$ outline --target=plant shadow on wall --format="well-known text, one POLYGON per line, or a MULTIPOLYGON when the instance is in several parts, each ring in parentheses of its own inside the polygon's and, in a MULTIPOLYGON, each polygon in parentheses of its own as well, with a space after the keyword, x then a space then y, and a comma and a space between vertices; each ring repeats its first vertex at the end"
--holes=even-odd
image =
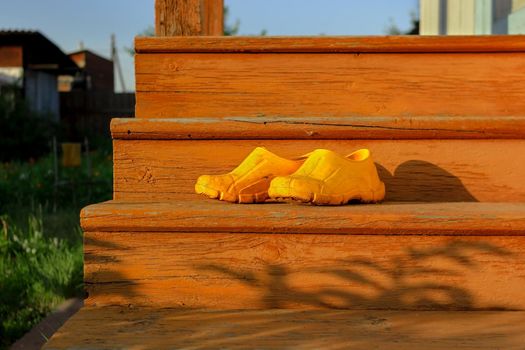
POLYGON ((95 296, 95 303, 117 304, 127 300, 134 300, 139 296, 136 290, 136 282, 132 280, 127 276, 111 267, 124 264, 118 254, 124 252, 129 248, 110 241, 102 239, 103 235, 89 233, 84 235, 84 284, 86 291, 86 297, 95 296))
MULTIPOLYGON (((411 344, 415 348, 454 348, 459 343, 472 350, 487 341, 486 349, 494 348, 495 342, 502 348, 516 348, 516 342, 523 338, 523 328, 519 321, 522 313, 505 313, 518 316, 500 317, 491 312, 433 313, 418 312, 409 317, 385 309, 443 310, 476 308, 475 296, 467 289, 471 282, 478 285, 488 283, 497 272, 487 272, 487 266, 508 266, 515 254, 487 240, 460 240, 450 239, 441 244, 415 244, 408 239, 406 247, 384 256, 371 255, 356 249, 352 242, 363 236, 353 236, 344 244, 334 235, 325 235, 315 238, 311 235, 267 235, 260 237, 250 234, 248 238, 208 238, 218 244, 204 248, 196 261, 213 260, 212 264, 197 264, 180 257, 178 268, 163 277, 172 280, 170 289, 162 293, 170 293, 174 303, 180 305, 181 298, 191 302, 186 307, 152 305, 136 307, 129 303, 148 304, 154 294, 141 295, 139 285, 148 282, 114 271, 112 266, 122 265, 126 259, 118 256, 130 248, 93 235, 86 241, 86 258, 92 266, 86 273, 87 287, 96 292, 98 301, 115 305, 123 303, 123 307, 113 309, 120 315, 112 320, 98 308, 84 308, 84 318, 97 321, 116 336, 111 341, 141 348, 145 344, 168 344, 173 347, 199 349, 229 348, 242 349, 249 343, 261 348, 366 349, 373 345, 411 344), (260 310, 210 310, 210 298, 217 298, 226 307, 236 304, 238 309, 254 308, 260 310), (257 250, 257 258, 243 258, 243 253, 234 258, 231 253, 245 249, 257 250), (186 278, 196 284, 192 296, 183 293, 186 278), (326 253, 326 246, 335 247, 333 257, 321 257, 317 245, 326 253), (237 242, 242 239, 242 248, 227 248, 226 242, 237 242), (226 286, 227 294, 221 295, 216 283, 226 286), (505 330, 505 338, 498 338, 501 330, 505 330), (351 313, 333 309, 354 309, 351 313), (186 269, 182 276, 178 275, 184 265, 186 269), (384 309, 373 311, 363 309, 384 309)), ((81 336, 70 327, 61 335, 79 344, 89 345, 98 340, 98 328, 87 329, 81 336)), ((168 249, 175 255, 195 244, 188 242, 168 249)), ((398 235, 384 245, 393 247, 398 235)), ((484 309, 505 309, 496 304, 484 309)))
MULTIPOLYGON (((368 252, 353 251, 352 245, 348 244, 348 257, 316 259, 309 264, 306 254, 303 262, 290 270, 285 263, 274 262, 256 265, 252 268, 232 268, 214 264, 202 265, 197 268, 202 273, 208 273, 220 278, 231 279, 231 283, 239 283, 255 290, 261 297, 254 306, 266 309, 298 307, 348 309, 382 309, 459 310, 478 308, 474 295, 467 289, 470 282, 474 282, 477 288, 483 287, 477 279, 491 277, 484 269, 493 260, 501 261, 511 258, 513 254, 506 249, 485 241, 465 240, 453 240, 440 246, 408 248, 396 255, 388 254, 384 257, 367 258, 368 252), (315 261, 324 266, 313 266, 315 261), (298 288, 293 285, 303 286, 298 288)), ((337 246, 337 240, 321 237, 315 242, 308 242, 325 246, 337 246)), ((485 310, 501 310, 507 308, 498 304, 481 306, 485 310)), ((391 236, 394 241, 398 236, 391 236)), ((279 260, 287 258, 279 256, 279 260)), ((357 241, 359 236, 353 236, 357 241)))

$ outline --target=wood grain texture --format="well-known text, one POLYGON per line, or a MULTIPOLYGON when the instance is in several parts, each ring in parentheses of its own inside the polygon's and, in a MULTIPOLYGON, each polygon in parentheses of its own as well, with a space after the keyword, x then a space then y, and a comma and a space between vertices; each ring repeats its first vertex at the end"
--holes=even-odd
POLYGON ((200 8, 201 0, 155 0, 155 35, 158 36, 189 35, 200 35, 202 26, 200 8))
POLYGON ((345 118, 288 118, 284 117, 266 118, 184 118, 162 119, 130 118, 114 118, 111 123, 111 131, 113 139, 152 140, 220 140, 243 139, 251 140, 266 139, 280 139, 284 140, 301 139, 438 139, 525 139, 525 116, 515 117, 437 117, 369 117, 349 116, 345 118))
POLYGON ((195 199, 194 186, 196 179, 203 174, 218 174, 230 172, 257 146, 265 146, 271 151, 283 157, 294 158, 318 148, 330 149, 344 155, 348 154, 359 148, 369 148, 378 167, 380 177, 386 184, 386 201, 442 202, 525 202, 525 186, 523 180, 525 161, 525 142, 521 140, 266 140, 204 140, 200 141, 146 140, 114 140, 114 198, 124 200, 154 200, 195 199))
POLYGON ((437 52, 455 53, 460 52, 525 52, 525 35, 492 35, 490 36, 360 36, 284 37, 244 37, 240 36, 230 37, 214 37, 210 38, 202 37, 136 37, 135 42, 135 50, 139 53, 194 52, 255 52, 259 53, 320 52, 340 52, 361 53, 372 52, 376 53, 437 52))
POLYGON ((86 304, 93 306, 116 305, 220 309, 263 309, 286 308, 313 309, 323 308, 354 309, 455 310, 525 310, 525 236, 517 236, 342 235, 287 234, 134 232, 86 232, 85 237, 85 261, 84 270, 85 286, 89 295, 86 304))
POLYGON ((522 116, 525 106, 525 53, 505 53, 365 54, 281 53, 269 54, 247 53, 186 53, 170 54, 136 54, 136 116, 142 118, 241 117, 322 117, 375 116, 398 117, 427 116, 522 116))
POLYGON ((523 312, 411 312, 389 311, 353 311, 333 310, 327 311, 283 310, 236 311, 196 310, 191 311, 167 309, 114 307, 94 308, 85 307, 69 321, 43 348, 49 350, 82 349, 218 349, 246 349, 249 343, 251 348, 264 349, 316 349, 339 350, 345 349, 434 350, 456 349, 473 350, 505 349, 510 350, 524 349, 525 337, 523 330, 525 316, 523 312))
POLYGON ((270 204, 240 205, 202 198, 193 201, 139 202, 110 201, 88 206, 81 211, 81 226, 86 231, 102 231, 106 232, 125 231, 194 232, 285 233, 339 234, 374 234, 481 235, 525 235, 525 203, 423 203, 411 204, 387 203, 372 205, 351 205, 332 207, 323 207, 280 203, 270 204))
POLYGON ((155 0, 155 32, 157 37, 176 36, 223 35, 223 0, 155 0))
POLYGON ((203 36, 220 36, 224 35, 224 0, 202 0, 201 5, 203 9, 202 15, 203 21, 203 36))

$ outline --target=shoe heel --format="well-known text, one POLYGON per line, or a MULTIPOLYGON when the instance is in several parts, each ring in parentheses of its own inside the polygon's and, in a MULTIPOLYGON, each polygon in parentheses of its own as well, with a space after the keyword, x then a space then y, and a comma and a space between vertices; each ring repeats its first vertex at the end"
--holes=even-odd
POLYGON ((373 203, 377 203, 383 201, 383 200, 385 196, 385 187, 384 182, 380 181, 379 180, 379 185, 375 188, 370 191, 371 193, 371 200, 368 202, 373 203))

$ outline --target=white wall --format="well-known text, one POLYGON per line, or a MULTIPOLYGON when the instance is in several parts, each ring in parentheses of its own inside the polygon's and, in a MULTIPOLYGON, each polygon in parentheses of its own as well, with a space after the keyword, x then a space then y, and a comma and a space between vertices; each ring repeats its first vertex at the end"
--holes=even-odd
POLYGON ((3 85, 15 85, 21 87, 22 87, 23 81, 23 68, 21 67, 0 67, 0 86, 3 85))
POLYGON ((498 34, 525 34, 525 0, 420 0, 420 35, 475 35, 498 34))

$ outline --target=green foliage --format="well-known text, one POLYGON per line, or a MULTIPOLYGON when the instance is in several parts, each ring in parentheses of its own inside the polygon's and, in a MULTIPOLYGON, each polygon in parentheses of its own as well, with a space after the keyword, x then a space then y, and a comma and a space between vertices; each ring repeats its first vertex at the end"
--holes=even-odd
POLYGON ((60 154, 56 160, 59 170, 55 173, 55 160, 51 150, 51 142, 54 135, 59 140, 60 129, 46 116, 31 112, 21 96, 20 89, 15 86, 1 86, 0 91, 0 349, 5 349, 23 335, 66 298, 81 295, 83 278, 82 234, 79 227, 79 209, 85 205, 110 199, 112 194, 112 160, 110 139, 91 139, 91 147, 98 150, 82 155, 82 166, 78 168, 64 168, 60 166, 60 154))
POLYGON ((110 199, 112 192, 112 165, 111 148, 99 149, 89 155, 90 167, 88 165, 88 157, 84 154, 81 168, 63 168, 59 166, 59 184, 55 187, 54 162, 52 154, 45 156, 35 161, 0 163, 0 349, 6 348, 28 331, 48 313, 65 299, 82 294, 82 236, 79 226, 79 209, 88 204, 110 199))
POLYGON ((411 27, 406 31, 401 31, 401 30, 398 26, 393 20, 392 18, 389 19, 389 23, 384 30, 385 34, 390 35, 419 35, 419 31, 420 21, 415 12, 413 10, 410 14, 411 20, 411 27))
POLYGON ((58 131, 58 126, 47 116, 30 111, 23 98, 18 88, 14 86, 4 86, 0 88, 0 138, 1 142, 0 153, 0 162, 10 161, 18 159, 25 160, 38 157, 50 151, 50 141, 53 135, 56 135, 58 131))
POLYGON ((69 207, 78 208, 94 202, 98 202, 110 199, 112 191, 112 160, 110 150, 100 150, 90 154, 89 161, 91 165, 91 175, 88 166, 88 158, 84 154, 81 168, 59 168, 58 172, 59 182, 55 187, 54 159, 52 155, 48 155, 37 160, 23 163, 18 161, 6 163, 0 163, 0 213, 12 207, 25 207, 40 204, 47 208, 58 208, 69 207))
MULTIPOLYGON (((155 36, 155 28, 152 26, 148 26, 147 28, 137 34, 137 36, 142 37, 150 37, 155 36)), ((129 47, 125 46, 124 49, 129 55, 133 56, 135 55, 135 51, 133 47, 129 47)))
MULTIPOLYGON (((223 11, 224 21, 224 35, 227 36, 232 36, 236 35, 239 31, 240 27, 240 20, 238 19, 232 24, 228 24, 229 11, 229 7, 225 6, 223 11)), ((261 34, 264 35, 266 34, 261 34)))
POLYGON ((80 294, 82 290, 82 247, 80 230, 77 225, 67 239, 57 237, 51 232, 45 232, 42 208, 27 215, 25 224, 16 223, 13 219, 6 215, 0 216, 0 301, 0 348, 5 348, 25 333, 50 311, 67 298, 80 294))

